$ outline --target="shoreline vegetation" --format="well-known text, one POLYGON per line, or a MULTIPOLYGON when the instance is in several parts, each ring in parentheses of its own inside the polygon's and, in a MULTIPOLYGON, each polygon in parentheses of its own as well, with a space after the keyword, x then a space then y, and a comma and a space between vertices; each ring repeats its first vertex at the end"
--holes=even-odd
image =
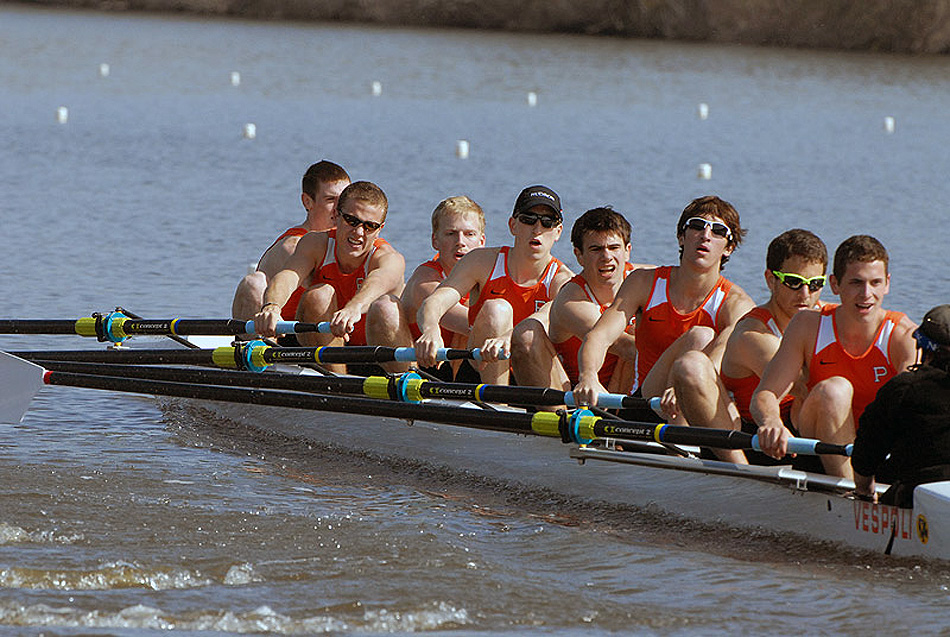
POLYGON ((449 27, 537 33, 561 33, 766 46, 918 54, 945 54, 950 52, 950 0, 19 0, 19 4, 116 12, 139 11, 272 20, 357 23, 409 27, 449 27))

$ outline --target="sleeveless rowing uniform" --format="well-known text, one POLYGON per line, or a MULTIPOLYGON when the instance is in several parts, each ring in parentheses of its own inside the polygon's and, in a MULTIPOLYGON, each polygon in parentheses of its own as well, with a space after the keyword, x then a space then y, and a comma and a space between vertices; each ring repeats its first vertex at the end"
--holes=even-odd
POLYGON ((836 376, 844 377, 850 381, 854 389, 852 401, 852 411, 856 428, 865 408, 874 398, 879 388, 898 372, 890 361, 889 350, 891 337, 894 329, 904 317, 903 313, 895 311, 887 311, 872 343, 864 353, 854 356, 845 351, 838 341, 835 314, 836 306, 822 308, 814 352, 808 368, 809 376, 807 385, 809 390, 823 380, 836 376))
MULTIPOLYGON (((300 298, 307 288, 299 284, 281 310, 281 318, 290 321, 294 320, 299 303, 300 298)), ((307 229, 297 226, 288 229, 274 241, 264 254, 286 238, 291 237, 301 237, 309 232, 307 229)), ((263 253, 261 258, 263 260, 263 253)))
MULTIPOLYGON (((314 285, 322 283, 330 285, 336 292, 338 309, 343 308, 355 295, 359 289, 366 275, 366 265, 378 248, 390 244, 381 238, 377 238, 362 262, 352 273, 341 273, 335 254, 336 244, 334 228, 328 232, 328 242, 325 256, 322 263, 313 276, 311 281, 314 285)), ((366 345, 365 332, 365 313, 354 326, 347 345, 366 345)))
MULTIPOLYGON (((579 350, 582 344, 582 340, 573 334, 563 342, 553 344, 559 359, 572 385, 576 385, 579 378, 579 367, 578 358, 579 350)), ((603 366, 599 369, 598 376, 601 384, 606 387, 609 383, 619 358, 618 356, 608 352, 605 357, 603 366)), ((589 301, 597 305, 601 314, 606 310, 609 304, 603 304, 598 300, 582 275, 578 274, 573 277, 570 282, 580 287, 587 297, 589 301)), ((634 269, 631 263, 625 263, 624 278, 634 269)), ((626 329, 629 333, 635 324, 635 318, 626 329)))
POLYGON ((711 327, 718 332, 717 323, 718 313, 733 284, 721 275, 715 285, 697 309, 685 315, 677 311, 669 300, 668 293, 669 278, 673 266, 662 266, 655 270, 653 283, 648 303, 636 323, 637 361, 637 385, 641 386, 649 371, 663 353, 674 341, 691 328, 697 326, 711 327))
POLYGON ((510 246, 504 246, 499 250, 493 270, 489 278, 479 292, 478 300, 469 307, 468 314, 469 326, 473 325, 475 318, 486 300, 493 298, 501 298, 508 302, 513 310, 513 325, 516 325, 536 311, 552 298, 550 287, 555 276, 562 266, 562 262, 553 256, 549 261, 537 283, 531 286, 523 286, 514 282, 509 275, 507 264, 507 258, 510 246))
MULTIPOLYGON (((724 386, 731 395, 738 409, 741 418, 745 421, 752 422, 753 420, 750 410, 751 398, 760 381, 760 376, 753 374, 739 378, 730 377, 721 372, 720 376, 724 386)), ((740 321, 749 318, 755 319, 767 327, 777 337, 781 340, 783 333, 779 328, 771 312, 765 307, 757 306, 744 315, 740 321)), ((783 421, 790 422, 790 415, 794 397, 788 394, 780 403, 780 409, 783 421)))
MULTIPOLYGON (((431 259, 421 264, 420 267, 426 267, 431 269, 438 273, 441 281, 447 277, 443 267, 439 261, 439 252, 431 259)), ((415 316, 408 317, 408 325, 413 341, 417 340, 421 335, 421 331, 418 326, 415 316)), ((456 333, 441 325, 442 340, 445 346, 450 347, 456 333)), ((467 294, 459 300, 462 305, 467 305, 469 296, 467 294)))

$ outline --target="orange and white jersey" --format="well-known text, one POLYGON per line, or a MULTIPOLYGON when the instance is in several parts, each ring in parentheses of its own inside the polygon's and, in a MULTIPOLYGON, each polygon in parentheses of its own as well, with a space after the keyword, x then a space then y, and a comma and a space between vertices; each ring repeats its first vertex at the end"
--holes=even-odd
MULTIPOLYGON (((335 289, 338 309, 344 307, 355 295, 359 289, 366 275, 366 265, 379 247, 389 244, 383 238, 377 238, 362 262, 352 273, 342 273, 336 260, 336 250, 335 229, 330 229, 328 233, 328 240, 326 252, 322 263, 313 276, 312 285, 327 284, 335 289)), ((365 345, 365 314, 355 325, 348 342, 349 345, 365 345)))
POLYGON ((866 351, 856 356, 847 352, 838 341, 835 311, 839 306, 834 305, 822 308, 815 348, 808 369, 809 376, 807 385, 809 389, 824 380, 838 375, 849 380, 854 390, 852 401, 852 411, 856 428, 861 414, 875 397, 878 389, 898 372, 890 360, 890 340, 895 327, 900 324, 905 315, 896 311, 887 311, 873 341, 866 351))
POLYGON ((652 367, 663 353, 674 341, 691 328, 697 326, 708 326, 718 331, 718 315, 723 303, 733 286, 732 282, 720 275, 717 282, 696 310, 685 314, 678 312, 669 300, 668 289, 671 266, 662 266, 655 270, 653 283, 649 300, 636 322, 637 364, 637 382, 640 386, 652 367))
POLYGON ((479 292, 478 300, 469 308, 468 317, 470 326, 474 324, 474 320, 485 301, 491 298, 500 298, 506 300, 513 309, 513 325, 517 324, 532 314, 552 298, 550 287, 556 275, 562 266, 562 262, 553 256, 549 262, 537 283, 531 286, 521 286, 511 279, 507 265, 507 258, 510 246, 505 246, 500 248, 491 274, 479 292))

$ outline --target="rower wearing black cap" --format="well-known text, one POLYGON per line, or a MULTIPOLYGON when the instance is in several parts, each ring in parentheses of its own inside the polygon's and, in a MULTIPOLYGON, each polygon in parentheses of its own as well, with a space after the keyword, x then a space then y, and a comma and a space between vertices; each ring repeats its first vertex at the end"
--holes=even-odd
POLYGON ((881 498, 881 502, 906 507, 912 506, 913 488, 920 484, 950 479, 950 304, 931 308, 913 335, 917 345, 919 363, 885 383, 861 416, 851 461, 856 485, 855 494, 862 498, 872 498, 875 491, 875 477, 893 485, 881 498))
POLYGON ((512 246, 478 248, 465 255, 420 308, 417 315, 421 335, 416 342, 417 361, 422 366, 434 364, 437 349, 444 346, 439 325, 444 314, 468 294, 470 299, 469 310, 470 335, 468 346, 481 348, 482 360, 479 371, 481 382, 491 384, 508 384, 510 370, 507 358, 510 354, 513 328, 552 299, 573 274, 564 264, 551 255, 551 249, 561 235, 563 218, 559 196, 548 187, 537 185, 523 189, 516 201, 508 226, 515 240, 512 246))

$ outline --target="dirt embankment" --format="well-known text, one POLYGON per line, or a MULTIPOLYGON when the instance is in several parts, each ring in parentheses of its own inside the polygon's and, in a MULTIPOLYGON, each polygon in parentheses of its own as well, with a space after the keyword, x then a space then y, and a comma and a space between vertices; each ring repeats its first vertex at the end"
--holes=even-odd
POLYGON ((359 22, 391 25, 457 27, 534 32, 555 32, 796 47, 915 53, 950 53, 950 0, 34 0, 30 3, 118 11, 133 10, 188 13, 268 19, 359 22))

